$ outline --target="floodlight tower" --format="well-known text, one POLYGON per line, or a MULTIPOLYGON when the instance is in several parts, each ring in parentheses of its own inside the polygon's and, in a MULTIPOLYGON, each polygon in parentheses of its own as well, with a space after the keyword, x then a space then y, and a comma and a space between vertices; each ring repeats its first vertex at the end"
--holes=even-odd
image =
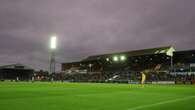
POLYGON ((57 42, 57 37, 55 36, 51 36, 50 43, 50 68, 49 73, 50 75, 54 73, 55 73, 55 62, 56 64, 55 59, 55 54, 57 42))

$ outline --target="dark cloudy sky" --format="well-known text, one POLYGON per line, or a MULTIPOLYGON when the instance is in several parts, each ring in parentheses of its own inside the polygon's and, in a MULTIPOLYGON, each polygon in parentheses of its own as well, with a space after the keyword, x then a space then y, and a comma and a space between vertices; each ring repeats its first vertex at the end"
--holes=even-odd
POLYGON ((195 49, 195 0, 0 0, 0 64, 23 63, 31 66, 37 69, 48 69, 49 55, 49 50, 48 46, 49 36, 53 34, 58 34, 58 46, 57 55, 58 69, 59 67, 59 63, 64 62, 75 61, 89 55, 128 50, 143 49, 143 48, 156 47, 168 45, 173 45, 178 50, 191 49, 195 49))

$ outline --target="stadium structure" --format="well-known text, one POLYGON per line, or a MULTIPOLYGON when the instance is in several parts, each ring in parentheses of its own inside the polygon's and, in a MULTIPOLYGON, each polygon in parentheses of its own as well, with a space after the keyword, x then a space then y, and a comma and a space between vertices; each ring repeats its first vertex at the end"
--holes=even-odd
POLYGON ((21 64, 9 64, 11 65, 6 65, 0 66, 0 80, 31 80, 32 75, 33 77, 34 69, 28 66, 21 64))
POLYGON ((76 81, 83 82, 81 81, 98 82, 117 82, 126 83, 130 81, 138 81, 140 78, 140 72, 144 72, 147 76, 147 82, 156 81, 175 81, 181 83, 188 81, 191 83, 194 83, 195 67, 195 50, 176 51, 174 47, 170 46, 165 46, 167 47, 151 48, 147 49, 130 51, 113 53, 98 55, 90 56, 78 62, 62 63, 62 76, 63 80, 72 81, 76 81))

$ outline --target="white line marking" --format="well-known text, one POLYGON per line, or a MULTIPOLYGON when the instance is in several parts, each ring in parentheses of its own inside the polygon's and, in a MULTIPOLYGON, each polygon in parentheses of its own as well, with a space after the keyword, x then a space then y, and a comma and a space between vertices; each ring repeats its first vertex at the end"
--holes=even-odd
POLYGON ((162 102, 151 104, 139 106, 132 108, 126 110, 136 110, 144 108, 147 108, 160 105, 171 103, 180 102, 178 101, 183 101, 195 98, 195 96, 191 96, 187 97, 181 98, 165 101, 162 102))

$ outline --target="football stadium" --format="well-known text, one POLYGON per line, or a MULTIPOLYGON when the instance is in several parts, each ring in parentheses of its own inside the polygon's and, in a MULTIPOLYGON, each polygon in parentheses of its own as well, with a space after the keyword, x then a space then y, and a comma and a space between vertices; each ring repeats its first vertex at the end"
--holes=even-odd
POLYGON ((95 55, 87 57, 80 61, 68 63, 62 63, 62 72, 54 73, 51 75, 41 72, 38 74, 32 72, 34 69, 20 65, 9 65, 1 67, 0 97, 0 109, 3 110, 61 110, 127 110, 161 110, 165 109, 170 110, 174 109, 179 110, 194 110, 195 96, 195 88, 193 84, 195 83, 195 55, 195 50, 176 51, 175 47, 169 46, 165 46, 167 47, 153 48, 123 52, 110 53, 101 55, 95 55), (47 78, 39 79, 46 76, 47 78), (17 74, 14 72, 20 73, 22 74, 17 74))
POLYGON ((0 0, 0 84, 0 110, 195 110, 195 26, 195 0, 0 0))

